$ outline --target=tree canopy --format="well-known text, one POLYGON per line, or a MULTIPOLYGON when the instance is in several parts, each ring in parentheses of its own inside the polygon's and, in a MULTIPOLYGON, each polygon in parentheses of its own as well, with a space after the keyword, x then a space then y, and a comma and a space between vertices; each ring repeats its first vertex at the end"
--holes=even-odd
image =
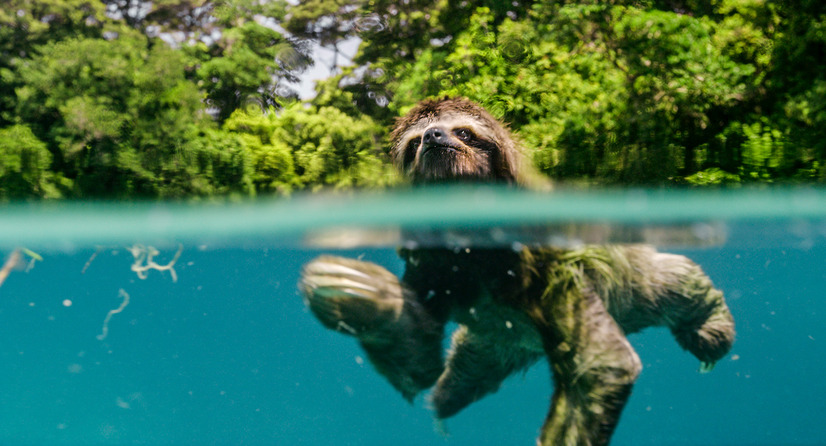
POLYGON ((645 0, 518 2, 486 0, 308 0, 294 4, 281 0, 8 0, 0 12, 0 199, 39 198, 176 198, 255 195, 327 188, 380 187, 397 183, 385 153, 388 128, 396 117, 424 98, 459 95, 475 100, 509 124, 541 171, 555 180, 591 184, 694 185, 825 181, 826 169, 826 4, 813 0, 719 0, 714 2, 645 0), (316 97, 302 102, 291 86, 312 62, 311 41, 336 53, 332 76, 318 83, 316 97), (347 67, 338 48, 343 42, 360 38, 359 50, 347 67))

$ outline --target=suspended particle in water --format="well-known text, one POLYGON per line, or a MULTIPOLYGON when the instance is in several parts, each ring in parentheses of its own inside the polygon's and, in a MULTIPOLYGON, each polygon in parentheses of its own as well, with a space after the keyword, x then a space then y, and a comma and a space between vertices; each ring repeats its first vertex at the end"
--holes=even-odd
POLYGON ((129 302, 129 294, 122 289, 119 290, 119 295, 123 300, 119 307, 108 312, 103 322, 102 329, 101 333, 97 337, 98 340, 103 340, 107 337, 108 333, 108 326, 109 322, 113 315, 122 312, 129 302))
POLYGON ((103 249, 103 247, 102 246, 98 246, 95 251, 90 257, 84 265, 81 271, 81 274, 85 274, 86 271, 97 256, 103 249))
POLYGON ((344 331, 352 335, 357 335, 358 331, 343 321, 339 321, 337 327, 338 331, 344 331))
POLYGON ((62 301, 62 305, 65 307, 70 307, 72 305, 72 301, 69 299, 65 299, 62 301))

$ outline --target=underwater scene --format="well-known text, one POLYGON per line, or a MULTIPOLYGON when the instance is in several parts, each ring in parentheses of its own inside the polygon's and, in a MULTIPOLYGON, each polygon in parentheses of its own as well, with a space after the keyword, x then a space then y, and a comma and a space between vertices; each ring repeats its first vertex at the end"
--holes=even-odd
POLYGON ((297 287, 303 266, 322 253, 377 263, 396 275, 405 268, 396 251, 399 245, 462 247, 650 243, 662 251, 685 255, 700 265, 725 296, 738 332, 732 350, 708 373, 700 373, 700 361, 680 347, 667 329, 654 327, 628 337, 644 365, 612 439, 611 445, 812 445, 826 442, 826 379, 826 323, 826 191, 818 189, 774 189, 695 192, 652 190, 532 193, 486 188, 444 190, 416 189, 392 193, 331 196, 298 196, 288 200, 224 204, 74 203, 7 206, 0 217, 0 445, 150 444, 215 445, 533 445, 548 412, 553 386, 549 367, 544 359, 524 373, 508 378, 499 390, 437 424, 425 391, 410 404, 376 372, 355 339, 324 328, 308 309, 297 287))

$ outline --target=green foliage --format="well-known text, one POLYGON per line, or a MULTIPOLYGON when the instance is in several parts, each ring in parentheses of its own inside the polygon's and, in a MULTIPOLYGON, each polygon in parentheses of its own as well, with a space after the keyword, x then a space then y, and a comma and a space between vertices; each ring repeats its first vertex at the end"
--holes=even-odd
POLYGON ((99 36, 101 32, 100 22, 105 20, 104 12, 105 7, 99 0, 5 0, 0 11, 0 126, 15 123, 14 104, 14 90, 21 85, 16 79, 13 67, 14 60, 31 55, 37 47, 50 41, 79 36, 99 36))
POLYGON ((18 115, 36 128, 50 147, 59 171, 75 182, 74 196, 180 196, 209 193, 211 189, 190 185, 188 180, 194 174, 189 163, 197 157, 192 146, 198 143, 198 127, 209 123, 201 109, 201 96, 194 85, 185 79, 185 67, 182 55, 162 45, 148 47, 146 38, 125 28, 116 39, 74 38, 42 45, 37 56, 19 62, 17 72, 25 84, 17 89, 18 115))
POLYGON ((318 101, 349 110, 352 103, 384 124, 426 96, 461 95, 474 99, 511 124, 532 152, 537 165, 550 176, 562 180, 626 184, 699 184, 697 173, 721 172, 713 183, 811 180, 824 177, 823 162, 826 151, 824 134, 824 64, 820 56, 826 48, 826 33, 819 32, 826 8, 813 3, 724 0, 717 2, 651 2, 549 2, 504 6, 480 1, 415 3, 414 8, 428 13, 419 17, 411 11, 376 8, 372 11, 386 27, 381 32, 369 30, 361 35, 365 40, 356 61, 365 65, 347 71, 332 84, 321 84, 318 101), (394 45, 391 34, 399 20, 418 24, 401 32, 412 32, 425 21, 429 24, 425 33, 394 45), (364 92, 389 100, 381 110, 365 106, 364 92))
POLYGON ((302 182, 306 184, 330 185, 336 188, 356 186, 384 186, 395 181, 391 170, 381 162, 379 157, 381 153, 375 136, 379 130, 369 117, 351 118, 334 108, 325 107, 308 112, 297 105, 283 112, 284 125, 274 134, 274 138, 286 142, 289 146, 298 148, 295 152, 296 168, 302 182))
POLYGON ((685 178, 686 183, 695 186, 710 186, 727 185, 740 184, 740 176, 726 172, 719 168, 714 167, 693 174, 685 178))
POLYGON ((0 129, 0 201, 13 197, 41 197, 56 198, 60 196, 60 192, 52 180, 52 174, 49 170, 51 155, 46 148, 46 144, 38 139, 26 125, 16 125, 11 127, 0 129))
POLYGON ((711 121, 710 112, 731 105, 743 94, 745 78, 754 72, 751 67, 733 62, 713 46, 710 20, 659 11, 644 11, 632 8, 573 4, 555 8, 552 21, 538 21, 549 12, 539 9, 536 16, 519 22, 505 20, 494 30, 492 14, 483 7, 474 14, 466 31, 457 37, 455 50, 443 58, 442 67, 431 67, 435 58, 426 53, 410 71, 413 76, 397 90, 402 100, 408 100, 407 91, 425 90, 428 95, 465 95, 480 102, 512 124, 535 151, 536 164, 553 177, 567 179, 597 179, 610 182, 666 182, 694 168, 695 151, 711 121), (415 75, 428 72, 432 78, 415 75))
POLYGON ((241 139, 237 135, 216 129, 207 128, 191 142, 191 159, 186 163, 180 163, 180 169, 186 169, 186 175, 176 172, 171 176, 181 184, 171 184, 170 193, 161 194, 168 196, 178 195, 179 191, 185 191, 181 196, 218 195, 231 195, 248 196, 256 194, 252 180, 254 168, 251 155, 245 148, 241 139))
POLYGON ((295 188, 317 190, 325 186, 337 189, 353 187, 382 187, 395 183, 397 179, 382 153, 377 137, 381 130, 369 117, 363 116, 355 119, 332 107, 306 108, 301 103, 295 103, 277 112, 262 113, 256 110, 236 112, 226 123, 226 129, 242 136, 243 145, 252 153, 254 169, 253 180, 258 190, 286 193, 295 188))
POLYGON ((242 145, 250 155, 250 161, 253 171, 251 178, 256 190, 267 193, 275 192, 284 195, 289 194, 292 190, 300 185, 295 170, 295 164, 292 152, 286 143, 278 139, 273 138, 275 130, 282 126, 281 120, 274 110, 270 109, 268 113, 264 113, 258 110, 252 109, 248 111, 239 111, 233 114, 225 124, 226 129, 237 135, 242 145))
POLYGON ((258 158, 243 136, 220 128, 219 124, 240 106, 265 107, 295 96, 282 82, 293 79, 308 63, 306 47, 257 22, 261 14, 280 19, 284 15, 286 2, 242 0, 161 0, 136 9, 133 2, 114 0, 11 0, 10 8, 0 11, 0 126, 4 128, 0 156, 3 183, 0 197, 147 197, 168 198, 221 195, 255 195, 255 182, 273 184, 280 180, 263 178, 267 171, 256 171, 253 160, 258 158))
POLYGON ((707 185, 826 180, 826 3, 817 1, 765 0, 671 1, 651 0, 520 2, 485 0, 352 0, 287 2, 283 0, 156 0, 139 9, 129 0, 7 0, 0 12, 0 199, 44 197, 174 197, 245 196, 327 188, 382 187, 398 181, 385 157, 386 133, 394 118, 424 98, 458 94, 476 100, 511 125, 542 172, 558 180, 603 184, 674 184, 707 185), (299 104, 290 85, 309 64, 309 44, 298 39, 309 39, 334 52, 333 76, 319 82, 312 104, 299 104), (340 43, 356 37, 362 41, 350 67, 340 67, 340 43))
POLYGON ((294 72, 309 65, 309 59, 294 47, 292 43, 276 31, 252 21, 248 21, 236 27, 226 30, 221 37, 211 45, 197 45, 189 48, 194 58, 198 60, 197 78, 206 90, 209 104, 218 109, 218 118, 222 123, 239 107, 252 103, 263 107, 278 105, 280 98, 296 98, 295 92, 283 85, 284 81, 297 81, 294 72))

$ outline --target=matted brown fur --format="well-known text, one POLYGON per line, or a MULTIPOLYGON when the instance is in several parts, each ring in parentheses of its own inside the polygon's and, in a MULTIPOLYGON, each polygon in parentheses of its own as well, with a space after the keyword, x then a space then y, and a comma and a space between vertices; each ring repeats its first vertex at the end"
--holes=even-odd
MULTIPOLYGON (((707 370, 730 350, 735 335, 734 321, 724 299, 699 266, 683 256, 658 252, 645 245, 611 246, 591 245, 572 250, 551 246, 476 246, 406 247, 398 249, 406 270, 400 278, 376 263, 323 255, 305 266, 299 286, 309 308, 324 326, 357 338, 375 369, 410 402, 420 391, 433 387, 429 400, 439 419, 448 418, 484 396, 497 391, 504 379, 526 369, 544 357, 548 360, 554 381, 554 395, 537 443, 543 446, 570 445, 607 445, 641 368, 641 362, 625 335, 653 326, 668 327, 681 347, 695 355, 707 370), (448 353, 443 352, 442 343, 449 320, 457 323, 448 353)), ((505 126, 478 105, 464 98, 423 101, 398 121, 391 134, 395 164, 414 184, 456 182, 522 184, 530 166, 522 165, 520 149, 505 126)))
POLYGON ((422 101, 402 117, 398 118, 390 135, 392 160, 399 171, 416 182, 434 182, 471 180, 523 185, 529 182, 531 167, 525 161, 523 151, 505 124, 498 120, 479 105, 465 98, 446 98, 438 100, 434 99, 422 101), (451 152, 451 158, 440 152, 437 159, 428 164, 421 153, 421 138, 426 130, 435 127, 444 128, 450 135, 458 150, 451 152), (473 138, 469 141, 462 141, 451 134, 456 129, 470 129, 473 138), (440 166, 446 172, 434 173, 440 166))

